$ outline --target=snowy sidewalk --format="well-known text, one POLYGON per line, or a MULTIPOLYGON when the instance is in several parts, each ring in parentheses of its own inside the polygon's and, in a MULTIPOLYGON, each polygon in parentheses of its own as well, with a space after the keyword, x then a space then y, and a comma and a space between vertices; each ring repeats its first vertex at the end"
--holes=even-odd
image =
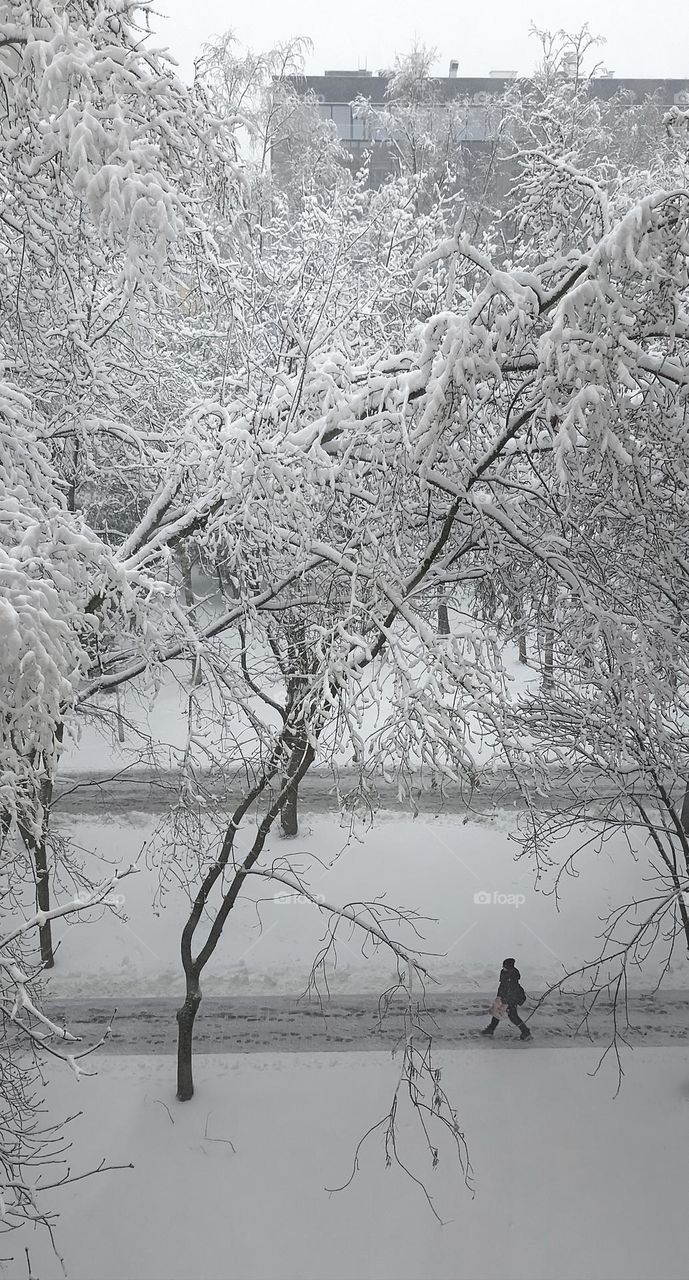
MULTIPOLYGON (((401 1005, 380 1024, 377 999, 368 995, 334 998, 323 1006, 288 998, 204 997, 195 1026, 195 1049, 202 1053, 319 1052, 376 1051, 394 1048, 402 1031, 401 1005)), ((103 1051, 118 1055, 173 1054, 176 1048, 176 1011, 182 999, 119 1000, 112 1031, 103 1051)), ((491 1049, 491 1044, 527 1051, 506 1018, 491 1043, 478 1035, 488 1018, 487 1010, 494 993, 472 995, 429 995, 429 1028, 438 1047, 491 1049)), ((689 1041, 689 994, 669 991, 661 994, 640 993, 629 997, 627 1011, 631 1026, 625 1030, 623 1006, 618 1008, 618 1028, 631 1046, 678 1046, 689 1041)), ((611 1005, 599 1004, 589 1020, 590 1040, 582 1023, 582 1002, 576 997, 552 996, 532 1017, 533 1039, 528 1048, 605 1046, 612 1032, 611 1005)), ((47 1004, 49 1014, 91 1044, 101 1038, 116 1005, 98 999, 56 999, 47 1004)), ((535 1003, 533 999, 520 1011, 526 1020, 535 1003)))

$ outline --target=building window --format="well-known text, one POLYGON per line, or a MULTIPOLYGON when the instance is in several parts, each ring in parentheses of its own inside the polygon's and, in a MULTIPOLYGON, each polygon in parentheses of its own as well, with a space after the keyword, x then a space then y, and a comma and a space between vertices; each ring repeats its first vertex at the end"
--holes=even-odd
POLYGON ((465 141, 484 141, 490 137, 489 122, 489 114, 487 108, 483 106, 469 106, 466 110, 463 126, 459 137, 465 141))
POLYGON ((331 117, 335 123, 337 131, 338 138, 343 139, 349 139, 353 136, 352 131, 352 118, 351 109, 348 104, 331 104, 331 117))

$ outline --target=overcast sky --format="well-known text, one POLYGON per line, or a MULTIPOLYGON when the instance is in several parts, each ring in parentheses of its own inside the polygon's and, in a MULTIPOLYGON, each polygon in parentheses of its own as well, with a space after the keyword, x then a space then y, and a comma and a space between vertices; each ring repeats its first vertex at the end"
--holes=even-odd
POLYGON ((482 0, 470 5, 453 0, 440 0, 414 5, 391 0, 357 0, 336 4, 321 0, 247 0, 232 4, 221 0, 155 0, 157 31, 188 77, 200 46, 213 35, 231 28, 240 41, 254 50, 264 50, 295 35, 308 36, 314 45, 305 70, 320 75, 326 69, 378 69, 391 65, 396 53, 405 53, 416 39, 439 50, 435 73, 445 75, 451 58, 459 60, 459 75, 486 75, 492 70, 514 70, 522 74, 531 71, 536 58, 536 44, 527 36, 531 22, 540 27, 573 29, 588 21, 591 30, 607 39, 598 56, 618 76, 689 78, 689 0, 586 0, 581 4, 560 0, 482 0))

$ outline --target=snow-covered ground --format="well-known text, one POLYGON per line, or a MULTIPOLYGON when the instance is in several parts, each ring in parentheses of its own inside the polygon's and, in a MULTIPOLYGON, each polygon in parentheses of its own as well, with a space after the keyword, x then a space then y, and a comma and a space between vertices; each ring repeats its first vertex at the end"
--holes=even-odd
MULTIPOLYGON (((388 1054, 207 1056, 197 1060, 197 1095, 189 1105, 174 1102, 171 1058, 101 1058, 97 1077, 77 1084, 67 1073, 57 1073, 48 1091, 55 1114, 84 1110, 73 1126, 80 1166, 133 1161, 136 1169, 102 1174, 52 1195, 61 1215, 57 1239, 74 1280, 399 1280, 687 1280, 686 1195, 689 1086, 686 1051, 663 1049, 635 1050, 618 1099, 612 1063, 592 1077, 599 1055, 590 1049, 505 1052, 506 1045, 481 1043, 475 1051, 442 1052, 443 1084, 456 1103, 473 1162, 476 1196, 468 1194, 443 1143, 438 1170, 430 1170, 414 1120, 403 1116, 401 1150, 414 1172, 423 1171, 444 1225, 437 1224, 419 1191, 397 1168, 386 1170, 380 1134, 362 1148, 359 1172, 348 1191, 327 1193, 348 1178, 357 1141, 388 1109, 397 1069, 388 1054)), ((28 1240, 34 1275, 53 1280, 62 1275, 44 1240, 34 1233, 28 1240)), ((27 1275, 23 1256, 11 1276, 27 1275)))
MULTIPOLYGON (((515 955, 527 990, 540 990, 597 954, 602 914, 616 904, 649 894, 648 866, 644 858, 634 861, 624 840, 617 837, 586 847, 575 863, 579 876, 564 876, 559 906, 551 892, 554 872, 536 887, 533 867, 525 860, 515 861, 518 814, 506 811, 468 823, 461 815, 406 817, 379 814, 371 829, 358 828, 354 837, 335 815, 303 815, 301 836, 287 842, 274 832, 266 847, 262 866, 288 857, 290 866, 302 871, 312 893, 337 906, 383 897, 392 906, 411 908, 427 919, 417 922, 423 941, 406 928, 398 936, 430 953, 425 964, 442 989, 467 992, 491 990, 503 955, 515 955)), ((118 864, 138 859, 143 871, 122 882, 123 919, 105 911, 97 925, 57 923, 55 931, 60 940, 57 964, 48 982, 50 995, 123 996, 177 995, 182 989, 178 946, 188 904, 165 828, 159 831, 160 816, 131 815, 129 822, 65 818, 57 825, 80 846, 118 864), (168 889, 158 906, 158 860, 169 859, 168 889)), ((310 902, 289 895, 279 884, 257 879, 249 883, 203 976, 206 994, 298 994, 305 988, 311 963, 321 947, 327 920, 310 902)), ((391 956, 382 948, 361 947, 362 937, 343 922, 338 929, 337 967, 329 972, 330 989, 340 992, 381 991, 394 974, 391 956)), ((687 986, 689 963, 679 947, 665 981, 668 988, 687 986)), ((654 985, 664 953, 660 948, 636 982, 639 987, 654 985)), ((558 858, 562 861, 587 834, 582 832, 561 843, 558 858)))
MULTIPOLYGON (((133 1161, 135 1170, 107 1173, 50 1194, 59 1213, 58 1242, 74 1280, 410 1280, 687 1280, 684 1211, 689 1123, 689 1079, 685 1049, 640 1047, 625 1052, 621 1094, 611 1054, 596 1075, 602 1048, 524 1046, 507 1035, 463 1049, 439 1049, 435 1056, 469 1142, 477 1195, 468 1193, 442 1140, 440 1167, 432 1171, 413 1117, 401 1118, 401 1157, 427 1182, 444 1225, 438 1225, 419 1191, 397 1168, 386 1169, 380 1133, 365 1144, 353 1186, 337 1195, 325 1190, 347 1181, 359 1137, 388 1110, 399 1066, 387 1052, 198 1054, 195 1099, 188 1105, 174 1102, 174 1058, 118 1055, 89 1059, 99 1074, 77 1084, 67 1071, 52 1070, 48 1095, 51 1119, 84 1110, 72 1127, 75 1169, 133 1161)), ((336 813, 303 811, 299 838, 287 842, 272 832, 261 865, 300 874, 316 899, 338 906, 376 899, 418 912, 419 940, 407 926, 395 936, 420 947, 439 991, 482 993, 493 990, 502 956, 514 954, 528 992, 535 993, 597 955, 605 911, 649 894, 649 864, 641 835, 634 853, 620 837, 591 841, 591 828, 571 833, 555 850, 558 867, 582 844, 573 875, 564 875, 558 904, 552 892, 557 865, 538 882, 528 860, 517 860, 520 812, 506 808, 482 815, 380 812, 371 826, 352 829, 336 813)), ((182 990, 178 943, 187 908, 185 878, 193 886, 215 851, 207 823, 176 844, 164 813, 95 809, 85 794, 84 812, 55 810, 55 831, 70 838, 91 874, 137 861, 140 871, 120 884, 121 913, 97 912, 95 922, 56 922, 57 966, 46 981, 48 998, 178 997, 182 990)), ((295 996, 303 991, 329 921, 311 903, 288 894, 278 883, 250 881, 201 980, 205 995, 295 996)), ((336 967, 327 971, 333 993, 380 993, 395 976, 391 956, 340 925, 336 967)), ((128 748, 114 753, 90 730, 68 751, 64 766, 77 776, 130 763, 128 748)), ((184 744, 171 684, 151 713, 154 737, 173 745, 171 764, 184 744)), ((44 1237, 28 1238, 33 1274, 47 1280, 62 1275, 44 1237)), ((667 988, 687 988, 689 964, 679 949, 664 979, 667 988)), ((665 956, 660 949, 636 980, 639 990, 655 985, 665 956)), ((240 855, 252 835, 249 824, 237 841, 240 855)), ((22 1274, 18 1261, 6 1271, 11 1280, 22 1274)), ((23 1267, 23 1237, 13 1251, 23 1267)), ((472 1028, 484 1012, 471 1009, 472 1028)))
MULTIPOLYGON (((301 873, 313 894, 338 906, 382 897, 395 907, 412 909, 428 919, 418 923, 430 971, 446 991, 490 990, 502 955, 514 953, 528 988, 539 990, 597 956, 604 913, 625 902, 649 895, 647 846, 640 832, 634 854, 620 836, 587 844, 574 866, 578 876, 565 875, 558 905, 552 893, 556 869, 538 881, 528 860, 515 861, 523 814, 506 807, 481 814, 424 812, 415 820, 405 813, 380 812, 369 829, 359 824, 353 834, 335 812, 336 800, 326 795, 332 779, 323 776, 320 812, 303 812, 299 838, 286 842, 273 830, 260 865, 301 873)), ((77 922, 55 928, 62 939, 50 994, 95 996, 175 996, 180 990, 179 940, 187 909, 184 881, 193 887, 219 847, 190 819, 185 839, 174 839, 164 808, 175 801, 175 791, 151 790, 148 771, 139 783, 125 784, 126 801, 96 806, 97 789, 79 786, 54 810, 53 827, 86 851, 86 862, 95 879, 102 876, 89 851, 113 866, 138 861, 141 873, 122 882, 123 920, 107 915, 95 929, 77 922), (154 814, 125 810, 129 801, 137 805, 137 787, 142 798, 155 795, 154 814), (158 892, 161 867, 165 892, 158 892)), ((203 979, 205 993, 300 993, 328 923, 308 902, 288 897, 280 884, 256 880, 248 884, 203 979)), ((113 737, 114 695, 99 700, 110 709, 107 731, 85 720, 78 739, 68 738, 60 771, 63 790, 92 776, 152 763, 150 744, 161 767, 179 766, 186 743, 190 664, 180 661, 165 668, 157 691, 141 679, 123 693, 124 743, 113 737)), ((339 992, 379 991, 392 976, 391 957, 381 948, 361 954, 361 937, 339 926, 337 968, 328 975, 332 989, 339 992)), ((203 769, 221 750, 211 730, 202 730, 193 748, 203 769)), ((580 828, 553 850, 559 867, 594 831, 580 828)), ((683 987, 689 978, 689 963, 679 948, 666 978, 668 987, 683 987)), ((635 980, 639 987, 654 985, 666 956, 661 948, 635 980)), ((517 688, 536 675, 519 665, 509 647, 504 658, 517 688)), ((475 749, 491 765, 490 745, 476 741, 475 749)), ((366 714, 366 732, 371 734, 377 716, 373 707, 366 714)), ((209 691, 203 686, 194 694, 202 711, 209 691)), ((237 843, 240 853, 252 835, 249 824, 237 843)), ((338 755, 339 767, 352 762, 344 748, 338 755)), ((398 935, 408 943, 416 941, 409 928, 398 935)), ((308 810, 310 787, 304 786, 303 807, 308 810)))

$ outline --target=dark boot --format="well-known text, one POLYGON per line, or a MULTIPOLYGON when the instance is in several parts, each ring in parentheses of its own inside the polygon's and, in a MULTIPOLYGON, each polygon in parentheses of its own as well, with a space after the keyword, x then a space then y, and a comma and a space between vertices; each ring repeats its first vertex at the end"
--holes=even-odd
POLYGON ((525 1022, 521 1019, 516 1005, 508 1005, 507 1014, 509 1021, 520 1030, 522 1040, 526 1040, 530 1038, 531 1034, 525 1022))
POLYGON ((499 1024, 499 1019, 493 1017, 488 1025, 482 1030, 480 1034, 486 1036, 492 1036, 495 1030, 499 1024))

